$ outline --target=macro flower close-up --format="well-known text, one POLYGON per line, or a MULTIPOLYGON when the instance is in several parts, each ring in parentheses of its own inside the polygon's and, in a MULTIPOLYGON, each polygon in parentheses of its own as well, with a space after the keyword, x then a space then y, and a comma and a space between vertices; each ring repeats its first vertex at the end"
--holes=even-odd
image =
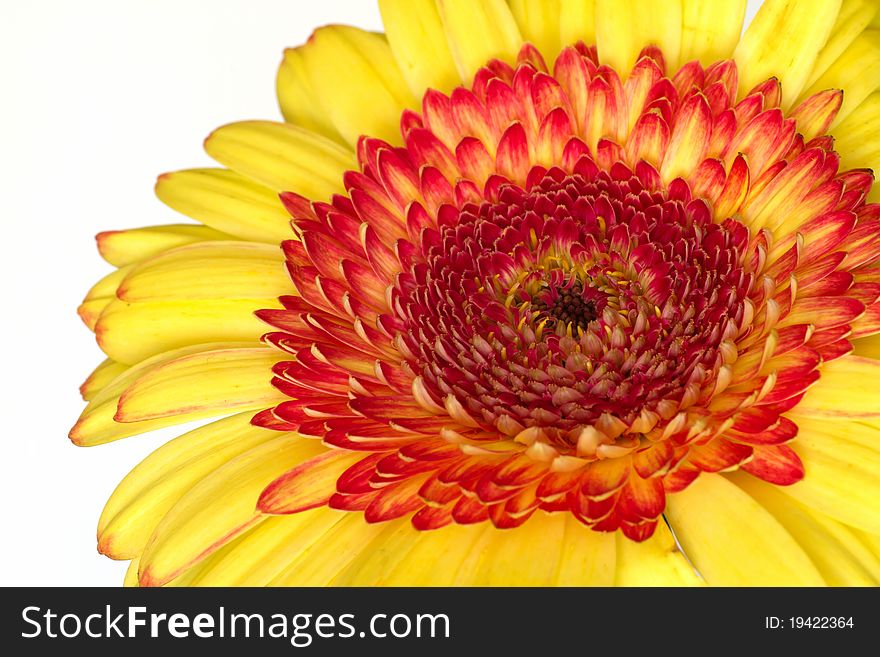
POLYGON ((880 0, 765 0, 745 28, 746 0, 379 0, 384 34, 340 24, 317 28, 305 44, 286 49, 276 76, 281 119, 232 121, 208 134, 203 147, 218 166, 163 172, 154 186, 159 200, 181 214, 179 223, 107 230, 97 236, 98 251, 113 269, 86 293, 78 312, 106 357, 83 382, 84 409, 69 433, 74 444, 91 447, 199 419, 202 424, 158 448, 122 479, 101 513, 96 541, 102 555, 130 563, 124 583, 131 586, 875 586, 880 584, 880 287, 880 195, 872 173, 880 168, 880 0))

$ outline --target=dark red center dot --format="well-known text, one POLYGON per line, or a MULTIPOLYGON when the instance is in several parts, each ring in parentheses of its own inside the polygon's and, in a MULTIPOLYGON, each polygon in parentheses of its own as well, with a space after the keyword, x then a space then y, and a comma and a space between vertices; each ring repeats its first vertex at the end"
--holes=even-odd
POLYGON ((566 452, 573 450, 582 429, 610 416, 629 426, 646 410, 666 420, 710 390, 739 327, 752 279, 741 264, 748 242, 748 229, 732 219, 718 225, 705 201, 691 198, 687 185, 675 185, 669 190, 653 189, 621 164, 608 173, 583 160, 572 174, 553 168, 525 189, 513 184, 501 185, 485 203, 441 207, 438 230, 425 230, 418 261, 398 279, 398 316, 407 329, 400 335, 414 372, 420 375, 429 394, 441 405, 451 395, 481 427, 510 436, 527 427, 542 427, 552 444, 566 452))

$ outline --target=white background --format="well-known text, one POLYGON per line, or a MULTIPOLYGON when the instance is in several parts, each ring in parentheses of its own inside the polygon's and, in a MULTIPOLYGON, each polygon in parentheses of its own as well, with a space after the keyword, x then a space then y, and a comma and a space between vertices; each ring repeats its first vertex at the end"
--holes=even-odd
MULTIPOLYGON (((0 585, 119 585, 126 566, 96 553, 95 527, 104 502, 120 479, 152 450, 182 430, 178 427, 91 448, 77 448, 65 436, 83 407, 77 387, 103 356, 74 311, 89 287, 111 268, 98 257, 92 236, 103 230, 185 221, 153 197, 152 189, 157 173, 212 164, 201 149, 201 141, 215 126, 245 118, 280 118, 274 96, 274 77, 284 47, 302 44, 316 26, 342 22, 380 31, 379 11, 371 0, 140 0, 44 0, 40 2, 4 2, 0 24, 0 252, 3 309, 0 321, 0 382, 3 403, 0 418, 0 585)), ((760 1, 750 0, 750 17, 760 1)))

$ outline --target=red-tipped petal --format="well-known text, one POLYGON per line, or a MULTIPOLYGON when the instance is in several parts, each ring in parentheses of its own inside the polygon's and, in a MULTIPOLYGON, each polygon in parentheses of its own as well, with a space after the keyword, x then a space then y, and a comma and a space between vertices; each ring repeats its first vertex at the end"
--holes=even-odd
POLYGON ((290 514, 325 505, 336 491, 336 482, 339 476, 355 462, 364 457, 357 453, 339 450, 330 450, 307 461, 281 476, 263 490, 256 507, 262 512, 272 514, 290 514))
POLYGON ((770 483, 784 486, 793 484, 803 479, 805 473, 803 464, 794 450, 785 445, 759 446, 754 449, 753 458, 742 466, 745 471, 770 483))
POLYGON ((809 140, 819 135, 826 133, 837 114, 843 101, 843 91, 839 89, 829 89, 812 95, 806 99, 791 112, 791 117, 797 120, 798 129, 803 135, 805 139, 809 140))

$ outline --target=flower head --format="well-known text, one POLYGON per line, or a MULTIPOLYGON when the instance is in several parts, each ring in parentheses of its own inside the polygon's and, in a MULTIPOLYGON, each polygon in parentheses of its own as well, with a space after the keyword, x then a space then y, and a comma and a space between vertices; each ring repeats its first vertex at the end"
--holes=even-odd
MULTIPOLYGON (((660 52, 648 47, 625 80, 582 45, 561 51, 551 76, 539 53, 526 44, 515 68, 496 61, 477 72, 472 89, 426 93, 421 114, 404 115, 402 149, 369 137, 358 142, 359 172, 346 174, 347 195, 326 204, 283 193, 299 238, 284 243, 288 266, 298 296, 281 299, 286 308, 257 313, 278 330, 265 338, 294 357, 275 366, 275 386, 291 399, 257 417, 255 423, 322 439, 345 467, 326 499, 332 508, 362 510, 373 523, 409 514, 419 530, 490 520, 497 528, 516 528, 538 510, 569 513, 593 528, 643 540, 652 534, 671 494, 683 489, 701 473, 742 468, 774 484, 792 484, 804 476, 801 460, 787 444, 797 433, 797 424, 783 416, 820 377, 819 366, 849 352, 852 326, 880 296, 880 287, 849 261, 832 258, 816 270, 816 260, 848 248, 853 232, 877 233, 880 206, 864 205, 872 177, 862 170, 842 173, 828 138, 806 139, 778 107, 781 86, 770 79, 736 102, 737 66, 726 60, 704 68, 694 61, 669 78, 660 52), (794 215, 799 232, 779 230, 794 215), (351 465, 352 451, 368 452, 351 465)), ((306 463, 271 484, 259 503, 267 514, 301 511, 299 490, 311 469, 306 463)), ((810 96, 792 115, 814 114, 801 130, 824 133, 840 105, 840 91, 810 96)))
POLYGON ((836 148, 831 134, 877 114, 873 95, 857 103, 832 84, 876 37, 864 29, 879 7, 841 11, 834 37, 827 34, 838 8, 808 16, 798 2, 769 1, 730 58, 742 10, 696 2, 657 3, 656 25, 640 24, 629 3, 596 3, 594 39, 585 23, 574 39, 558 40, 572 26, 571 6, 552 2, 382 3, 390 41, 348 28, 327 28, 286 58, 278 78, 287 125, 253 122, 222 127, 205 142, 209 152, 234 171, 183 172, 159 179, 159 196, 221 232, 175 236, 98 287, 117 299, 82 311, 113 361, 72 436, 81 443, 96 443, 183 419, 241 409, 246 413, 198 430, 143 463, 120 487, 102 517, 101 548, 112 556, 135 559, 141 584, 226 582, 230 566, 247 583, 461 582, 540 583, 643 583, 650 569, 658 582, 762 582, 744 574, 772 572, 772 582, 852 583, 827 552, 801 539, 812 531, 833 535, 870 578, 878 575, 876 501, 841 499, 854 483, 835 477, 873 478, 880 400, 858 388, 876 373, 871 336, 880 332, 880 205, 871 203, 873 177, 866 160, 836 148), (451 563, 432 578, 414 574, 435 550, 450 549, 451 563), (556 556, 540 567, 522 559, 540 535, 540 547, 556 556), (313 88, 327 114, 316 112, 288 90, 313 88), (769 32, 795 29, 798 44, 767 43, 769 32), (360 92, 376 103, 360 118, 350 100, 360 92), (808 68, 782 63, 809 51, 820 53, 808 68), (279 229, 281 208, 264 185, 277 190, 293 231, 279 229), (752 523, 756 535, 728 537, 740 522, 752 523), (282 245, 283 249, 231 240, 225 233, 282 245), (699 575, 674 550, 668 523, 699 575), (331 74, 353 82, 348 92, 327 84, 331 74), (316 549, 336 551, 331 563, 309 555, 316 549), (737 551, 761 564, 735 567, 737 551), (128 343, 150 321, 145 343, 128 343), (869 464, 851 471, 859 449, 869 464), (254 329, 253 311, 272 331, 254 329), (414 23, 430 38, 417 44, 414 23))

